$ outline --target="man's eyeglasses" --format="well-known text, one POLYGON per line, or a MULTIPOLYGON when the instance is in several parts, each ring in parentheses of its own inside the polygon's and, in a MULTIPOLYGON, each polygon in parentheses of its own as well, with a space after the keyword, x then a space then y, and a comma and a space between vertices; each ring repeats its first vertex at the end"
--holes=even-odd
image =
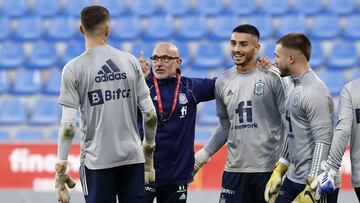
POLYGON ((173 57, 165 55, 163 56, 159 56, 153 55, 155 56, 151 56, 150 59, 154 62, 158 62, 160 60, 165 63, 169 63, 171 60, 175 59, 179 59, 179 57, 173 57))

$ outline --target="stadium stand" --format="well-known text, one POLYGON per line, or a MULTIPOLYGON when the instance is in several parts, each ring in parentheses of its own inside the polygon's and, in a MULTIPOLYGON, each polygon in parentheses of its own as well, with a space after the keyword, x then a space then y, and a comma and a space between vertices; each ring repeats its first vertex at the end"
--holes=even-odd
POLYGON ((38 16, 25 16, 23 17, 18 19, 18 24, 17 28, 15 32, 14 38, 20 40, 37 40, 43 36, 44 32, 44 28, 42 19, 38 16))
POLYGON ((255 13, 257 9, 257 5, 255 1, 251 0, 244 0, 240 1, 236 0, 229 0, 229 8, 228 8, 231 13, 235 15, 249 15, 255 13))
POLYGON ((27 95, 36 94, 41 91, 42 85, 42 81, 41 72, 37 70, 20 70, 18 71, 17 72, 16 77, 13 83, 14 83, 11 90, 11 93, 15 95, 27 95))
POLYGON ((2 2, 2 6, 1 10, 3 14, 3 15, 11 17, 19 17, 24 15, 29 12, 29 7, 28 0, 16 0, 18 1, 10 0, 3 0, 2 2))
POLYGON ((323 1, 321 0, 303 0, 299 1, 295 1, 294 4, 294 10, 299 13, 302 14, 308 15, 312 15, 317 14, 323 12, 324 7, 323 6, 323 1))
POLYGON ((183 15, 189 13, 192 8, 191 5, 190 1, 186 0, 167 0, 163 2, 163 11, 168 14, 178 16, 183 15))
POLYGON ((7 41, 5 42, 0 44, 0 69, 12 69, 17 68, 23 65, 25 61, 25 55, 22 43, 11 41, 7 41))
POLYGON ((120 17, 112 19, 112 28, 111 33, 112 33, 111 37, 118 40, 134 40, 139 38, 140 34, 142 34, 142 30, 140 26, 140 19, 138 16, 134 15, 125 15, 120 17))
POLYGON ((0 16, 0 41, 4 40, 8 38, 12 32, 12 28, 11 27, 9 18, 6 16, 0 16))
MULTIPOLYGON (((79 31, 79 12, 86 5, 100 4, 109 8, 112 17, 110 43, 116 47, 130 51, 138 58, 141 50, 145 50, 145 57, 149 60, 155 43, 162 41, 171 41, 178 45, 183 61, 181 68, 182 74, 192 77, 214 77, 233 65, 229 51, 228 42, 232 30, 237 24, 252 23, 260 29, 262 47, 259 53, 274 58, 274 42, 281 36, 289 32, 305 32, 312 40, 313 48, 310 64, 329 87, 333 96, 337 98, 343 84, 352 79, 360 77, 359 51, 360 45, 360 0, 303 0, 299 1, 277 0, 121 0, 84 0, 80 1, 66 0, 2 0, 0 6, 0 125, 5 126, 9 125, 13 127, 1 129, 0 141, 32 140, 41 141, 49 139, 56 142, 58 122, 60 118, 59 108, 56 102, 59 93, 62 68, 69 60, 82 53, 85 49, 83 38, 79 31), (38 133, 23 133, 26 135, 19 136, 21 130, 34 130, 35 127, 38 133)), ((217 124, 214 101, 203 104, 198 110, 198 127, 196 139, 200 141, 207 140, 211 135, 209 128, 217 124)))
POLYGON ((148 18, 147 19, 147 25, 145 29, 144 36, 145 39, 150 40, 165 40, 171 38, 174 32, 172 22, 172 18, 168 16, 160 15, 162 16, 152 16, 148 18))
POLYGON ((48 26, 48 36, 49 40, 68 40, 72 38, 77 32, 78 28, 75 23, 75 19, 73 17, 65 16, 56 16, 49 19, 49 25, 51 25, 52 26, 48 26))
POLYGON ((33 15, 45 17, 51 17, 57 15, 61 12, 62 7, 61 6, 61 1, 57 0, 34 0, 31 11, 33 15))
POLYGON ((195 11, 199 13, 201 15, 216 15, 220 14, 223 10, 224 8, 224 4, 223 0, 197 0, 195 4, 195 11))

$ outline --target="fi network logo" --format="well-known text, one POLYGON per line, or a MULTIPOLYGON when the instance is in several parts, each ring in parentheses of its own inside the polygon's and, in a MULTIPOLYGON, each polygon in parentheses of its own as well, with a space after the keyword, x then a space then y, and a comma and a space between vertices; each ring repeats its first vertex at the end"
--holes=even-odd
POLYGON ((120 70, 116 65, 111 59, 110 59, 106 61, 106 64, 105 64, 100 68, 103 69, 98 72, 98 76, 95 77, 95 82, 99 83, 104 82, 112 81, 117 80, 126 79, 127 77, 126 73, 124 72, 120 72, 120 70))

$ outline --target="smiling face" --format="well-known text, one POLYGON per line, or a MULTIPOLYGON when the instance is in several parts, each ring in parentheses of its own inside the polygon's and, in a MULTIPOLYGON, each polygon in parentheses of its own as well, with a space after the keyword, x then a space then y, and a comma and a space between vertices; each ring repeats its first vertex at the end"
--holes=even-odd
POLYGON ((247 65, 252 61, 256 60, 256 55, 258 52, 260 48, 260 44, 258 43, 258 39, 254 36, 250 34, 246 33, 242 33, 234 32, 231 37, 230 43, 231 55, 236 66, 240 66, 242 67, 247 65))

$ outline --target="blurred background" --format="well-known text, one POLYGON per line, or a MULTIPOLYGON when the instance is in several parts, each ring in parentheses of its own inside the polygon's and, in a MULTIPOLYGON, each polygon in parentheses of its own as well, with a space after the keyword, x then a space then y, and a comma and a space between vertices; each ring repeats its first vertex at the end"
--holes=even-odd
MULTIPOLYGON (((183 75, 194 77, 212 77, 217 76, 233 65, 229 50, 229 38, 234 27, 243 23, 253 24, 259 29, 261 36, 261 46, 260 55, 266 55, 272 59, 276 40, 289 32, 302 32, 308 35, 312 41, 313 48, 310 63, 312 67, 329 87, 337 108, 338 95, 343 85, 350 80, 360 77, 360 0, 0 0, 0 191, 1 202, 47 202, 56 202, 53 190, 54 164, 56 160, 56 149, 58 125, 61 112, 57 103, 60 88, 61 70, 65 63, 84 51, 84 38, 79 32, 79 15, 82 8, 88 5, 103 5, 109 9, 111 16, 111 32, 109 42, 114 47, 131 52, 137 57, 141 56, 139 51, 143 49, 148 60, 156 43, 160 41, 171 41, 179 47, 183 63, 181 67, 183 75)), ((199 173, 190 187, 189 202, 217 202, 226 152, 224 148, 199 173)), ((214 101, 199 105, 196 133, 196 150, 209 139, 217 121, 214 101)), ((349 180, 351 174, 350 170, 349 151, 345 153, 342 170, 343 184, 339 202, 357 202, 349 180)), ((79 154, 78 135, 75 136, 75 143, 69 158, 69 169, 74 177, 78 179, 79 154)), ((77 189, 73 194, 74 202, 83 202, 79 183, 77 189)))

